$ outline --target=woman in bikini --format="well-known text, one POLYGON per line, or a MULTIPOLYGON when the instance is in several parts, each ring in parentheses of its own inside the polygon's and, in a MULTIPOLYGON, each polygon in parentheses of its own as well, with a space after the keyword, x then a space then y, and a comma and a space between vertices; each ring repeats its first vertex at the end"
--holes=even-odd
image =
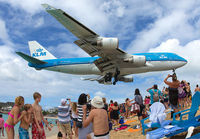
POLYGON ((17 98, 16 96, 15 103, 15 104, 11 111, 8 114, 8 118, 4 125, 7 135, 8 139, 14 139, 14 126, 22 119, 23 115, 20 116, 20 110, 24 105, 24 98, 22 96, 18 96, 17 98))

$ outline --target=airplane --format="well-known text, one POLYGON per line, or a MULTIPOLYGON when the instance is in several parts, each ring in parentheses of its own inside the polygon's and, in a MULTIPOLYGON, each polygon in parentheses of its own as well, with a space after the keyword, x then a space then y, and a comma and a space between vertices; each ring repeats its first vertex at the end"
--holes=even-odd
POLYGON ((141 73, 158 71, 175 70, 187 64, 187 60, 180 56, 174 53, 141 53, 129 54, 125 52, 119 48, 119 42, 118 38, 111 38, 103 37, 99 35, 81 23, 76 20, 65 12, 60 9, 57 9, 47 4, 42 4, 46 11, 50 14, 57 20, 67 29, 74 35, 79 39, 73 42, 82 49, 92 57, 72 58, 65 58, 59 59, 54 56, 36 41, 28 41, 31 56, 28 55, 21 52, 15 52, 24 59, 29 62, 28 65, 38 70, 46 70, 79 75, 95 75, 95 77, 81 78, 84 80, 97 81, 102 84, 111 84, 115 85, 118 81, 129 82, 133 82, 133 76, 130 74, 136 74, 141 73))

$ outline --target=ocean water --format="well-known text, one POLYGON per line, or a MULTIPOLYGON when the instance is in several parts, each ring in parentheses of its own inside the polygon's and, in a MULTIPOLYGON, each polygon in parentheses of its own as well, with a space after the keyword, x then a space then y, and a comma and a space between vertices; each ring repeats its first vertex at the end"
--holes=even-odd
MULTIPOLYGON (((17 126, 16 124, 14 128, 16 133, 17 131, 18 133, 18 129, 20 124, 20 123, 21 122, 17 123, 17 126)), ((8 117, 8 114, 3 114, 3 117, 2 117, 4 120, 5 123, 8 117)))
MULTIPOLYGON (((56 123, 56 120, 54 119, 46 119, 50 122, 48 123, 52 123, 54 126, 52 129, 52 131, 48 131, 44 126, 46 137, 51 137, 52 135, 56 135, 58 133, 58 129, 56 125, 55 127, 56 123)), ((18 139, 19 137, 18 138, 19 135, 18 130, 20 123, 20 122, 16 125, 15 126, 15 138, 18 139)), ((3 118, 5 122, 6 121, 8 117, 8 114, 3 114, 3 118)), ((5 137, 0 137, 0 139, 7 139, 6 131, 4 131, 5 137)), ((29 135, 31 139, 32 137, 31 128, 29 128, 29 135)))
MULTIPOLYGON (((49 123, 50 125, 50 123, 54 125, 55 127, 56 125, 56 119, 47 119, 49 123)), ((16 126, 15 124, 14 130, 15 128, 15 132, 18 132, 18 127, 19 129, 20 122, 18 122, 16 126)), ((8 114, 1 114, 4 116, 2 117, 4 120, 5 123, 8 117, 8 114)))

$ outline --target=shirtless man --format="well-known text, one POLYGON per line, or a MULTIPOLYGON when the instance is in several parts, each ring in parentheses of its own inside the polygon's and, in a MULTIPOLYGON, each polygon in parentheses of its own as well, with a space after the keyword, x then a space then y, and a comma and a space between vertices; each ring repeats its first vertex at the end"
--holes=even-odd
POLYGON ((87 127, 92 121, 93 125, 94 139, 99 139, 97 138, 105 139, 109 139, 109 128, 108 119, 108 115, 105 109, 103 109, 104 105, 102 98, 98 96, 97 96, 92 99, 91 104, 93 108, 90 112, 86 120, 86 118, 87 108, 85 104, 83 107, 83 127, 87 127))
POLYGON ((177 78, 176 74, 170 75, 169 73, 168 76, 164 79, 164 83, 168 85, 169 87, 169 102, 171 106, 171 108, 175 111, 173 112, 172 110, 171 114, 171 118, 173 118, 173 113, 176 112, 174 113, 178 112, 178 88, 180 84, 180 82, 177 78), (171 77, 172 79, 172 81, 171 82, 167 80, 171 77))
POLYGON ((44 119, 42 112, 42 108, 39 104, 39 103, 41 100, 41 94, 37 92, 36 91, 33 95, 33 97, 35 101, 32 105, 33 106, 34 118, 33 122, 32 123, 32 139, 46 139, 45 132, 42 122, 42 121, 48 126, 49 132, 51 129, 48 125, 48 121, 44 119))

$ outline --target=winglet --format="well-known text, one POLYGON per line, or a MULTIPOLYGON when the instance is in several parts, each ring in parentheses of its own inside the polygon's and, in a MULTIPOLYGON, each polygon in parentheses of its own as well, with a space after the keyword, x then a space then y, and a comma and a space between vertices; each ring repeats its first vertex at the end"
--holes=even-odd
POLYGON ((47 4, 41 4, 45 9, 46 10, 55 10, 57 9, 47 4))

